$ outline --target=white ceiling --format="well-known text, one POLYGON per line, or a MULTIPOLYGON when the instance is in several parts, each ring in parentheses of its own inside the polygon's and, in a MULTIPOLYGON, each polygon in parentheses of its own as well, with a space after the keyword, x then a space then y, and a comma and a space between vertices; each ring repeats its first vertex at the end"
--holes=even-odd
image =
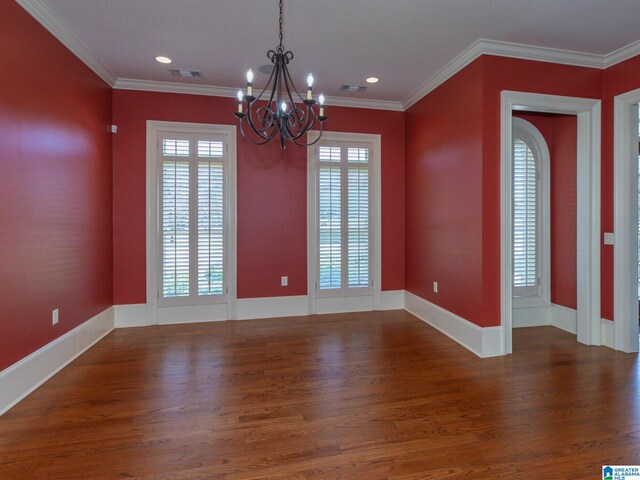
MULTIPOLYGON (((382 80, 360 96, 367 99, 404 101, 477 39, 487 39, 604 55, 630 44, 639 38, 640 0, 285 0, 285 23, 284 46, 295 53, 290 69, 300 90, 309 71, 315 74, 318 91, 340 97, 339 86, 343 84, 363 84, 366 77, 376 75, 382 80)), ((242 87, 247 67, 257 68, 268 62, 266 52, 277 44, 277 0, 38 0, 117 78, 189 83, 227 87, 242 87), (168 73, 169 68, 201 70, 204 78, 197 80, 176 79, 168 73), (170 66, 158 64, 153 58, 164 54, 174 60, 170 66)), ((259 86, 266 81, 266 75, 258 75, 255 83, 259 86)))

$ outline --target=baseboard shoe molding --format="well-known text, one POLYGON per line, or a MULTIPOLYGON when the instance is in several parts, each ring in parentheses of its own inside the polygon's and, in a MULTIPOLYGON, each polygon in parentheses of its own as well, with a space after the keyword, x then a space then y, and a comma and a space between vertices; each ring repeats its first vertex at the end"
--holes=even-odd
POLYGON ((601 318, 601 343, 602 345, 615 350, 615 343, 614 322, 607 319, 601 318))
POLYGON ((5 413, 75 359, 99 341, 114 329, 114 310, 112 306, 105 310, 6 369, 0 373, 0 415, 5 413))
POLYGON ((267 297, 259 298, 238 299, 237 304, 237 319, 240 320, 300 316, 307 315, 309 308, 307 295, 301 295, 299 296, 267 297))
POLYGON ((417 317, 449 337, 481 358, 493 357, 503 355, 502 327, 480 327, 465 319, 405 290, 405 309, 417 317))

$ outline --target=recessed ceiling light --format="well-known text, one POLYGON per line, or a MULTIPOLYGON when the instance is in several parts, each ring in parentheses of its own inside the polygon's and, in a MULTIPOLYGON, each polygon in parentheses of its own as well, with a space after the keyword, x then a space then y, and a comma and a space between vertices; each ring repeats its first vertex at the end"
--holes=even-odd
POLYGON ((379 78, 375 77, 370 77, 366 79, 366 81, 367 83, 374 84, 379 82, 379 78))
POLYGON ((155 57, 156 60, 157 61, 164 64, 168 64, 172 63, 172 60, 169 58, 165 56, 159 56, 155 57))

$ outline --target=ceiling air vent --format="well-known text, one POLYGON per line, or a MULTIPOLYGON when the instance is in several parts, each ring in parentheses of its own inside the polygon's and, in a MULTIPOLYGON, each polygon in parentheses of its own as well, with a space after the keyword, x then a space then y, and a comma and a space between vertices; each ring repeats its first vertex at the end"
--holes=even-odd
POLYGON ((350 85, 343 85, 340 87, 340 91, 346 92, 357 93, 361 93, 366 92, 367 88, 366 86, 350 85))
POLYGON ((172 76, 188 78, 198 78, 202 77, 201 71, 181 70, 175 69, 171 69, 169 70, 172 76))

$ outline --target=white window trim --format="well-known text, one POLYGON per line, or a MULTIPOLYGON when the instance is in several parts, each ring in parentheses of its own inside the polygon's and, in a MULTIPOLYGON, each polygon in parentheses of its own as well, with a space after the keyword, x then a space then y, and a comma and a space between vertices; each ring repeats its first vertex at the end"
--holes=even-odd
POLYGON ((601 100, 510 91, 501 92, 501 180, 501 246, 501 314, 502 354, 512 354, 513 309, 512 304, 512 214, 511 210, 512 186, 512 110, 533 111, 577 115, 577 315, 577 341, 589 345, 600 345, 601 337, 600 298, 600 206, 601 100))
POLYGON ((147 300, 146 324, 153 325, 164 323, 190 322, 235 319, 237 315, 237 173, 237 143, 235 126, 191 123, 154 121, 147 121, 146 138, 147 145, 146 154, 147 197, 146 206, 146 266, 147 300), (160 306, 158 301, 159 283, 159 261, 160 253, 158 247, 159 217, 159 191, 158 186, 159 170, 157 147, 159 135, 161 131, 225 136, 228 147, 228 167, 226 183, 228 188, 227 214, 228 218, 227 247, 227 260, 226 285, 228 290, 225 304, 215 304, 179 306, 160 306))
POLYGON ((521 138, 531 148, 538 163, 538 171, 540 176, 539 195, 539 228, 538 257, 540 282, 538 295, 525 297, 513 297, 513 308, 528 308, 550 306, 550 155, 547 143, 539 130, 531 123, 521 118, 513 117, 512 122, 514 134, 514 138, 521 138))
MULTIPOLYGON (((375 310, 381 310, 381 136, 377 134, 362 134, 338 132, 325 132, 321 135, 323 140, 368 144, 371 149, 370 165, 371 179, 371 197, 372 217, 371 221, 372 235, 371 249, 373 276, 372 294, 366 296, 355 294, 351 297, 322 298, 317 296, 316 281, 318 273, 317 260, 317 169, 315 149, 317 145, 310 146, 307 150, 307 194, 308 288, 309 314, 375 310)), ((313 131, 308 134, 308 142, 314 141, 317 137, 319 132, 313 131)))

